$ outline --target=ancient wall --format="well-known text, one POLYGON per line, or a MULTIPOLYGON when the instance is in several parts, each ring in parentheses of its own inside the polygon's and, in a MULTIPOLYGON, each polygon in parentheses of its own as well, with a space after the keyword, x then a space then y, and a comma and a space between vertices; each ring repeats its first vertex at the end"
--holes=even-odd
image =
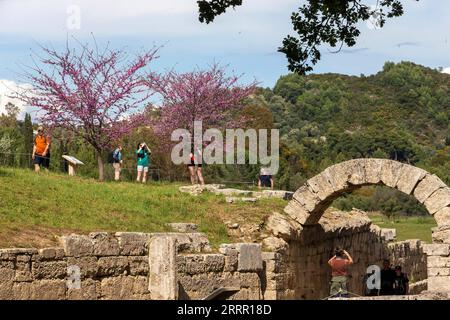
MULTIPOLYGON (((426 257, 418 240, 389 243, 384 234, 384 230, 372 225, 370 219, 363 213, 355 210, 350 213, 331 211, 323 215, 318 224, 304 227, 299 234, 295 235, 292 231, 278 229, 279 235, 284 235, 285 239, 266 239, 265 244, 278 252, 275 256, 264 260, 266 268, 266 295, 276 299, 321 299, 329 296, 329 281, 331 277, 331 271, 327 262, 334 253, 334 248, 339 247, 345 248, 350 254, 354 260, 354 264, 350 267, 348 287, 350 292, 360 295, 364 295, 364 279, 367 267, 374 264, 380 266, 384 258, 390 258, 392 265, 401 265, 413 283, 427 279, 427 270, 426 257), (289 233, 291 238, 286 238, 289 233), (276 240, 275 244, 270 243, 276 240)), ((424 286, 415 288, 419 291, 423 290, 424 286)), ((278 227, 282 218, 278 217, 278 227)))
POLYGON ((105 299, 203 299, 221 286, 233 289, 233 299, 261 299, 259 275, 262 269, 261 244, 246 244, 226 245, 221 248, 221 253, 211 253, 208 240, 203 233, 138 233, 120 232, 115 234, 101 233, 92 233, 88 235, 75 235, 60 237, 61 247, 39 249, 0 249, 0 299, 14 300, 19 299, 84 299, 88 300, 105 299))
POLYGON ((382 259, 389 257, 394 265, 401 265, 408 274, 412 284, 412 293, 419 293, 427 288, 427 272, 429 277, 428 291, 450 291, 450 244, 423 244, 417 240, 392 242, 392 231, 381 229, 373 225, 364 213, 356 210, 350 213, 335 211, 323 215, 318 224, 304 227, 300 232, 282 214, 274 214, 267 222, 274 235, 265 239, 262 244, 253 243, 223 244, 217 252, 213 252, 205 235, 201 233, 97 233, 61 237, 61 247, 38 249, 0 249, 0 299, 203 299, 218 291, 223 290, 215 299, 320 299, 328 296, 330 272, 327 262, 336 246, 344 247, 352 256, 355 262, 350 271, 349 291, 359 294, 363 293, 363 279, 368 265, 381 264, 382 259))
POLYGON ((206 297, 215 290, 221 288, 225 288, 230 291, 228 296, 225 292, 222 298, 241 299, 245 300, 249 299, 258 300, 262 299, 261 290, 261 272, 263 268, 261 249, 261 244, 229 244, 220 246, 220 253, 214 254, 179 254, 177 257, 177 273, 179 284, 179 299, 201 299, 206 297))

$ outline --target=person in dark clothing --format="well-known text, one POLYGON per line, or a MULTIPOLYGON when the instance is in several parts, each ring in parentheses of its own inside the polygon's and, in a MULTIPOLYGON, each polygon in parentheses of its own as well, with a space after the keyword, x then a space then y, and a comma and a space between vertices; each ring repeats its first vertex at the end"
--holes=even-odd
POLYGON ((383 267, 381 271, 381 282, 380 295, 392 295, 394 294, 393 285, 394 287, 394 282, 395 272, 391 267, 390 261, 386 259, 383 262, 383 267))
POLYGON ((395 295, 407 295, 409 292, 409 280, 406 274, 402 272, 402 270, 401 266, 396 266, 394 270, 395 274, 393 280, 393 290, 395 295))

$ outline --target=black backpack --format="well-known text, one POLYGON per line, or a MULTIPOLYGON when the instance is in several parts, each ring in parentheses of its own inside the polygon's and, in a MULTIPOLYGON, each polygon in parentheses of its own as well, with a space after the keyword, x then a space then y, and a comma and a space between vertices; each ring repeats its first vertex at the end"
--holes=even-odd
POLYGON ((114 150, 108 153, 108 163, 111 164, 115 163, 115 159, 114 156, 115 150, 114 150))

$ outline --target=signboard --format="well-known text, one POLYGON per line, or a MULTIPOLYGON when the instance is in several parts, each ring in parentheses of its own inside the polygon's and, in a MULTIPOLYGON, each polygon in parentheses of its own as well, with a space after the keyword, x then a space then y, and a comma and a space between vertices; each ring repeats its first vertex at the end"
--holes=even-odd
POLYGON ((83 165, 85 164, 76 158, 72 156, 65 155, 61 156, 70 163, 74 165, 83 165))

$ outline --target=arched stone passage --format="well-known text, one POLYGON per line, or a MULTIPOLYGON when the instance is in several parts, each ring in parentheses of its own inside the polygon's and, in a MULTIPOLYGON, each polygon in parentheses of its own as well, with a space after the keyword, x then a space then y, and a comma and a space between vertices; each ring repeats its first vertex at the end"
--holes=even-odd
POLYGON ((404 193, 415 197, 419 202, 424 204, 429 213, 433 215, 437 223, 438 227, 433 234, 433 242, 439 242, 450 243, 450 188, 438 177, 422 169, 396 161, 385 159, 364 158, 346 161, 332 166, 310 179, 294 193, 293 198, 284 209, 285 213, 299 224, 298 228, 301 233, 302 226, 317 224, 325 209, 337 198, 343 194, 368 185, 383 185, 397 189, 404 193))

